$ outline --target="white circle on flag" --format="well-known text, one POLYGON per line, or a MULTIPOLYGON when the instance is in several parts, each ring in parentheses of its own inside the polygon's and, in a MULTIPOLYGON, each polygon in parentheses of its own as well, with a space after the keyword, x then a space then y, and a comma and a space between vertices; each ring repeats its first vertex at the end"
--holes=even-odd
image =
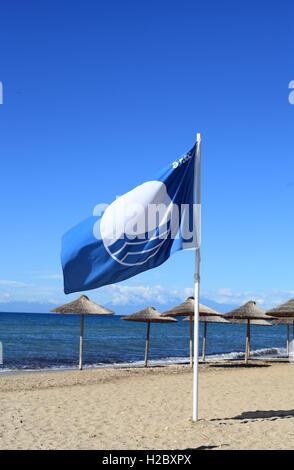
POLYGON ((166 185, 159 181, 149 181, 135 188, 117 199, 107 207, 101 219, 100 228, 101 237, 104 245, 110 256, 121 264, 129 266, 144 264, 147 260, 158 252, 165 239, 169 236, 170 228, 165 230, 171 218, 173 209, 173 204, 167 192, 166 185), (160 231, 160 237, 157 244, 155 234, 158 227, 160 231), (144 248, 150 239, 154 242, 152 247, 144 248), (132 259, 136 253, 137 260, 132 259))

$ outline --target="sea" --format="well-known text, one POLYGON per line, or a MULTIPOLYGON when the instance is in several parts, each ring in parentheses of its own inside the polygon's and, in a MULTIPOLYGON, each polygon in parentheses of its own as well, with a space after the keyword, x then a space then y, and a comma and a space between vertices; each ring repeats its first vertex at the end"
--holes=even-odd
MULTIPOLYGON (((24 313, 0 313, 0 354, 2 352, 2 362, 0 357, 0 373, 29 370, 72 369, 77 367, 79 355, 80 315, 72 315, 24 313)), ((106 316, 85 315, 83 360, 84 368, 116 367, 143 364, 147 324, 135 322, 122 321, 120 315, 106 316)), ((189 359, 189 322, 183 322, 180 317, 177 324, 151 324, 149 347, 149 364, 187 363, 189 359)), ((215 324, 209 323, 207 327, 206 352, 206 360, 239 360, 244 358, 246 331, 246 325, 228 324, 215 324)), ((287 329, 284 325, 269 326, 251 325, 251 358, 285 357, 287 329)), ((200 334, 199 351, 201 360, 203 325, 200 322, 200 334)), ((292 340, 292 326, 289 339, 292 340)))

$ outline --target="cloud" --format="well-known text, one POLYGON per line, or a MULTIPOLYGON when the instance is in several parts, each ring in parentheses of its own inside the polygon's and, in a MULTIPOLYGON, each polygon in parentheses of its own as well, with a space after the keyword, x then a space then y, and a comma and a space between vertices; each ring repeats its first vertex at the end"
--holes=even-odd
MULTIPOLYGON (((137 279, 130 279, 127 284, 115 284, 101 288, 101 289, 89 292, 90 299, 103 305, 129 307, 153 305, 162 311, 166 310, 172 306, 184 301, 189 296, 194 295, 194 287, 188 287, 179 288, 175 287, 164 287, 160 283, 153 285, 143 283, 137 279)), ((234 307, 241 305, 249 300, 254 300, 265 309, 269 309, 286 301, 290 298, 294 296, 294 290, 285 290, 273 289, 265 291, 261 290, 235 290, 229 287, 221 287, 217 289, 200 289, 200 298, 209 305, 209 301, 224 305, 220 311, 222 311, 230 306, 234 307)), ((31 302, 60 304, 68 302, 75 299, 78 295, 72 294, 66 297, 58 283, 47 283, 53 285, 35 284, 29 284, 13 280, 0 280, 0 288, 3 287, 0 291, 0 302, 31 302)), ((43 271, 35 274, 40 279, 60 279, 62 276, 56 273, 48 272, 43 271)))
POLYGON ((57 286, 38 285, 32 284, 28 284, 21 282, 10 280, 0 280, 0 303, 7 302, 11 303, 16 302, 27 302, 50 303, 49 299, 61 297, 60 298, 61 303, 64 299, 64 295, 62 290, 57 286))
POLYGON ((10 280, 0 280, 0 285, 14 286, 17 287, 26 287, 31 285, 21 282, 10 280))
POLYGON ((258 304, 262 306, 263 308, 268 309, 287 301, 290 298, 294 296, 294 290, 282 290, 274 289, 267 291, 234 291, 229 288, 220 288, 216 290, 207 290, 201 291, 201 295, 206 298, 215 302, 222 304, 228 304, 233 306, 237 305, 241 305, 250 300, 254 300, 258 304))
POLYGON ((53 274, 49 275, 41 275, 37 276, 37 279, 43 279, 47 280, 54 279, 62 279, 62 275, 58 274, 53 274))
POLYGON ((153 286, 140 286, 110 285, 111 295, 111 303, 114 305, 125 305, 152 301, 155 303, 165 303, 165 293, 163 287, 159 285, 153 286))
POLYGON ((237 292, 234 293, 230 288, 219 288, 217 292, 219 295, 231 297, 240 296, 241 294, 237 292))
POLYGON ((0 296, 0 303, 10 302, 8 301, 10 301, 10 297, 11 297, 9 293, 5 292, 3 293, 1 293, 0 296))
POLYGON ((172 289, 167 289, 160 285, 121 285, 116 284, 109 286, 108 292, 111 296, 110 304, 115 305, 123 305, 140 304, 145 303, 151 305, 156 304, 165 305, 169 305, 172 303, 178 303, 184 301, 189 296, 193 295, 194 291, 194 288, 172 289))

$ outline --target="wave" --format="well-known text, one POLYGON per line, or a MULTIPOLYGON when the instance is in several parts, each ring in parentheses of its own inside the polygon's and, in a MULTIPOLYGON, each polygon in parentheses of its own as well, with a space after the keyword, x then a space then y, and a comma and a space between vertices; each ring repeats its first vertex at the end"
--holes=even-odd
MULTIPOLYGON (((19 363, 14 366, 0 368, 0 373, 25 372, 30 372, 56 370, 73 370, 77 369, 76 363, 66 364, 66 360, 62 365, 53 364, 55 365, 45 364, 45 359, 42 364, 34 365, 25 365, 21 366, 19 363)), ((265 349, 250 350, 250 359, 267 358, 286 358, 287 356, 286 348, 263 348, 265 349)), ((140 361, 102 362, 92 363, 85 363, 83 366, 84 369, 98 368, 107 368, 134 367, 143 365, 145 361, 140 361)), ((244 359, 245 355, 244 352, 237 351, 233 352, 229 352, 210 354, 206 356, 206 362, 230 360, 235 361, 244 359)), ((171 357, 164 357, 156 359, 151 359, 147 362, 150 366, 176 364, 185 364, 189 363, 189 357, 171 357)), ((199 357, 199 362, 201 362, 201 354, 199 357)))
MULTIPOLYGON (((286 348, 263 348, 265 349, 250 350, 250 358, 279 358, 287 357, 287 353, 286 348)), ((227 352, 229 353, 214 354, 208 355, 206 358, 207 361, 212 360, 241 360, 245 358, 245 352, 227 352)))

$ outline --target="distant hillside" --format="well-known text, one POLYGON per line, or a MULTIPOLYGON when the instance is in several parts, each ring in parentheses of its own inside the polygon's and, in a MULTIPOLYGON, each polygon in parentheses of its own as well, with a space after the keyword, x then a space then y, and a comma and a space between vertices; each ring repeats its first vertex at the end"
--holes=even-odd
MULTIPOLYGON (((50 310, 56 306, 56 304, 47 303, 27 302, 14 302, 0 303, 0 312, 3 313, 15 312, 32 313, 50 313, 50 310)), ((112 310, 117 314, 126 315, 142 309, 146 307, 146 303, 126 305, 114 305, 110 302, 103 305, 112 310)), ((220 304, 211 300, 205 298, 201 298, 200 302, 222 313, 224 313, 232 309, 234 307, 232 305, 224 304, 220 304)), ((173 306, 173 304, 168 304, 164 305, 154 302, 154 307, 161 311, 167 310, 173 306)), ((152 302, 149 303, 152 305, 152 302)))
POLYGON ((45 303, 30 302, 18 301, 20 302, 16 302, 0 303, 0 313, 12 312, 21 313, 49 313, 51 309, 55 307, 57 305, 53 304, 45 303))

